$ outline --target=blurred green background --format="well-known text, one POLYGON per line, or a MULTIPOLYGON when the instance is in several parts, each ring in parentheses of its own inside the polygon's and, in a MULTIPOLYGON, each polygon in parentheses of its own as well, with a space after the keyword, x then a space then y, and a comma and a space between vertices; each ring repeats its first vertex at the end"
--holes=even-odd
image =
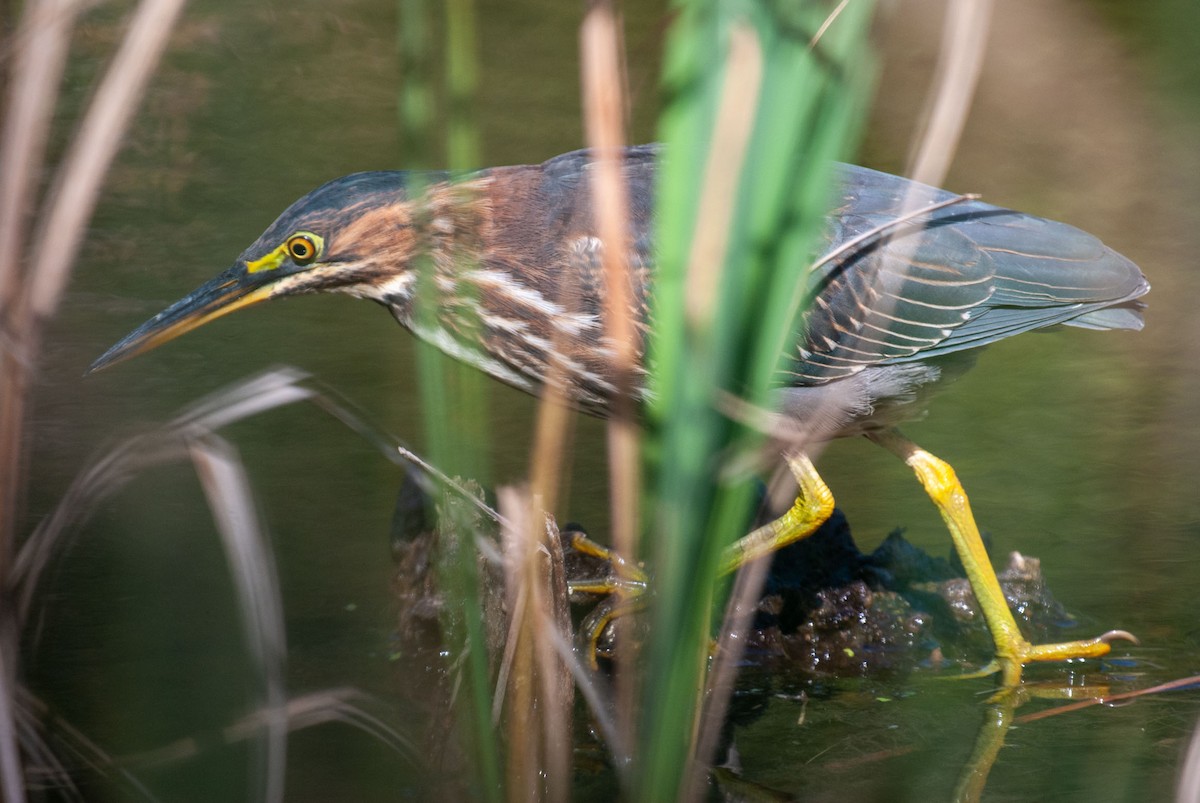
MULTIPOLYGON (((956 466, 1000 558, 1012 549, 1041 557, 1048 581, 1088 633, 1120 626, 1144 639, 1128 672, 1143 685, 1200 672, 1193 590, 1200 585, 1200 434, 1195 415, 1200 388, 1200 279, 1194 259, 1200 248, 1200 61, 1194 50, 1200 7, 1184 0, 1005 0, 995 15, 988 61, 947 188, 1080 226, 1139 263, 1153 284, 1145 332, 1033 334, 995 346, 906 433, 956 466)), ((291 201, 329 178, 359 170, 400 167, 395 3, 388 0, 296 0, 288 4, 207 0, 190 4, 109 181, 65 304, 49 333, 35 403, 28 525, 45 515, 87 460, 113 439, 165 418, 205 393, 276 363, 296 364, 360 404, 387 430, 421 447, 412 341, 383 310, 346 298, 301 298, 232 316, 135 361, 84 379, 86 365, 128 330, 228 265, 291 201)), ((99 511, 49 579, 28 664, 31 684, 55 710, 116 756, 136 754, 189 735, 205 743, 198 758, 146 767, 138 774, 163 800, 239 800, 255 767, 244 745, 221 746, 215 732, 248 711, 249 666, 219 543, 189 467, 149 472, 99 511)), ((407 706, 390 651, 388 526, 401 474, 358 437, 311 408, 295 406, 237 425, 227 433, 243 453, 280 566, 288 624, 290 691, 354 685, 387 699, 403 724, 407 706)), ((811 799, 912 800, 948 798, 981 716, 974 686, 878 681, 810 705, 803 726, 790 693, 775 696, 765 715, 737 735, 747 778, 811 799)), ((1035 723, 1012 733, 988 786, 995 799, 1143 800, 1169 797, 1200 698, 1185 694, 1035 723)), ((533 163, 581 145, 577 31, 582 4, 543 0, 479 1, 482 80, 477 110, 485 164, 533 163)), ((884 2, 877 34, 883 72, 860 163, 902 172, 938 50, 942 2, 884 2)), ((899 525, 921 546, 943 555, 950 547, 937 515, 902 463, 865 442, 839 442, 818 462, 865 551, 899 525)), ((411 767, 366 736, 334 724, 296 736, 289 755, 288 800, 420 798, 411 767)), ((653 140, 665 2, 639 2, 624 8, 634 142, 653 140)), ((600 424, 579 421, 570 498, 561 512, 603 538, 606 529, 605 458, 600 424)), ((60 130, 65 131, 117 38, 127 3, 93 9, 79 30, 60 130)), ((492 383, 494 477, 510 482, 526 472, 534 401, 492 383)), ((123 800, 131 791, 97 782, 92 797, 123 800)))

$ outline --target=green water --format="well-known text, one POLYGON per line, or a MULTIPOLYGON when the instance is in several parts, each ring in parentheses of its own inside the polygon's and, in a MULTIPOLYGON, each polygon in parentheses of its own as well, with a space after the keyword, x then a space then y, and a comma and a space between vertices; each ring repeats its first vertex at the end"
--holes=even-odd
MULTIPOLYGON (((1081 332, 1028 336, 993 347, 907 434, 956 466, 999 553, 1014 549, 1040 557, 1054 592, 1080 619, 1080 636, 1120 626, 1144 639, 1120 668, 1121 688, 1144 687, 1200 671, 1193 592, 1200 581, 1200 438, 1194 413, 1200 385, 1196 206, 1200 196, 1196 95, 1163 77, 1188 50, 1154 46, 1161 29, 1131 30, 1079 3, 1012 3, 996 26, 996 61, 988 70, 948 186, 1087 228, 1142 265, 1154 286, 1143 334, 1081 332), (1020 22, 1043 28, 1043 13, 1057 26, 1051 44, 1019 30, 1020 22)), ((83 380, 85 366, 120 336, 224 267, 292 200, 330 177, 399 165, 394 7, 379 0, 287 3, 196 2, 190 6, 107 185, 65 304, 49 333, 35 405, 27 523, 44 517, 88 459, 113 440, 164 419, 199 396, 277 363, 296 365, 360 404, 384 429, 420 446, 411 339, 381 309, 343 297, 288 300, 229 317, 135 361, 83 380)), ((32 684, 54 709, 114 756, 138 756, 191 736, 200 741, 196 755, 135 765, 139 778, 164 800, 233 800, 253 789, 254 752, 220 738, 219 730, 246 713, 255 693, 224 559, 192 470, 179 464, 145 473, 99 509, 50 577, 27 664, 32 684)), ((312 408, 295 407, 263 415, 226 431, 245 461, 280 570, 287 619, 289 692, 355 685, 384 699, 401 728, 410 710, 390 657, 389 522, 401 474, 358 437, 312 408)), ((800 724, 799 681, 775 678, 763 713, 736 734, 746 779, 817 801, 948 799, 985 713, 981 683, 845 682, 808 701, 800 724)), ((1028 723, 1011 732, 990 779, 987 800, 1148 800, 1169 798, 1200 703, 1193 691, 1028 723)), ((482 1, 481 143, 488 164, 535 162, 581 145, 577 71, 577 3, 482 1)), ((821 456, 820 467, 866 549, 898 525, 932 552, 949 549, 941 524, 903 465, 870 444, 845 441, 821 456)), ((413 765, 355 730, 335 724, 300 733, 290 745, 288 800, 420 798, 413 765)), ((889 21, 882 91, 863 157, 877 167, 901 168, 938 25, 917 11, 889 21)), ((652 139, 662 9, 656 4, 630 4, 626 11, 634 140, 652 139)), ((493 462, 498 480, 519 479, 527 467, 534 403, 514 390, 492 387, 493 462)), ((596 422, 580 421, 568 517, 606 531, 603 438, 596 422)), ((67 91, 77 103, 106 55, 118 13, 102 8, 82 29, 67 91)), ((89 799, 135 798, 127 786, 92 780, 89 799)), ((1034 677, 1069 681, 1071 669, 1041 668, 1034 677)))

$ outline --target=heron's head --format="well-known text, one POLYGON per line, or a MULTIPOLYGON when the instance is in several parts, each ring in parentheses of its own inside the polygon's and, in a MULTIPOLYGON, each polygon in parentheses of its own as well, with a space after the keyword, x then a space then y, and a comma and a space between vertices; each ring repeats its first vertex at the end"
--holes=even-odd
POLYGON ((327 183, 292 204, 227 270, 148 320, 108 350, 90 366, 89 373, 142 353, 230 312, 276 297, 318 292, 339 291, 399 305, 411 294, 414 281, 413 256, 419 244, 413 217, 416 206, 408 195, 413 176, 402 172, 369 172, 349 175, 327 183))

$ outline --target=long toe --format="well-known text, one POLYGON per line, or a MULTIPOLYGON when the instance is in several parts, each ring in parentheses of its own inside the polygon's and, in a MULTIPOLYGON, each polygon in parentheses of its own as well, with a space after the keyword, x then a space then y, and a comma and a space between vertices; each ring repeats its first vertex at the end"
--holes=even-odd
POLYGON ((1001 650, 996 661, 1002 674, 1002 681, 1005 686, 1016 686, 1020 681, 1022 667, 1026 664, 1039 661, 1062 661, 1074 659, 1102 657, 1110 652, 1113 641, 1122 640, 1135 644, 1139 643, 1136 637, 1124 630, 1112 630, 1092 639, 1046 644, 1032 645, 1024 642, 1012 645, 1012 650, 1001 650))

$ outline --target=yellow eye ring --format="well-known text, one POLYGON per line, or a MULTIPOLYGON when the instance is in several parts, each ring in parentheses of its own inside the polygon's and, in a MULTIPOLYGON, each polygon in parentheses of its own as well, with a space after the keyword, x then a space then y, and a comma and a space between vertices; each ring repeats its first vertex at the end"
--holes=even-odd
POLYGON ((295 263, 302 265, 306 265, 312 262, 318 255, 318 246, 311 235, 303 234, 297 234, 290 237, 286 243, 286 251, 295 263))

